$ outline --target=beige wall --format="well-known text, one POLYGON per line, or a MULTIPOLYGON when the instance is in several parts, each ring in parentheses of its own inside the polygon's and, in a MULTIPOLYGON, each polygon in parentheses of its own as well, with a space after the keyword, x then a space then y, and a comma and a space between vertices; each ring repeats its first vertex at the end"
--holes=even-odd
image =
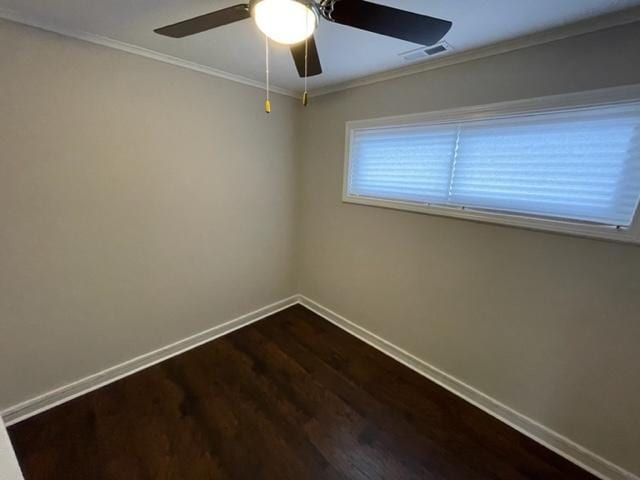
POLYGON ((492 102, 640 82, 640 65, 635 47, 640 43, 640 26, 632 25, 313 99, 300 124, 296 100, 277 96, 271 117, 261 114, 263 94, 259 90, 0 20, 0 409, 182 338, 299 291, 471 385, 630 470, 640 473, 640 314, 640 248, 635 247, 341 203, 344 121, 492 102))
POLYGON ((0 420, 0 477, 4 480, 23 480, 19 465, 11 444, 8 434, 1 419, 0 420))
POLYGON ((291 266, 293 224, 294 164, 293 135, 298 106, 296 100, 275 95, 271 117, 262 113, 263 91, 113 50, 0 20, 0 409, 175 341, 294 294, 291 266))
POLYGON ((532 418, 636 473, 640 473, 640 247, 575 238, 378 208, 341 203, 345 121, 481 104, 640 82, 640 23, 350 90, 315 99, 304 117, 304 137, 299 145, 301 197, 297 267, 299 290, 305 295, 532 418))

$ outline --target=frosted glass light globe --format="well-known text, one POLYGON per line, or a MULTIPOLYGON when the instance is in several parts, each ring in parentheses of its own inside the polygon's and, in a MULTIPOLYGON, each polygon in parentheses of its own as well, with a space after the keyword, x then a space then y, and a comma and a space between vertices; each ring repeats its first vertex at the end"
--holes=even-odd
POLYGON ((261 0, 254 7, 253 15, 258 28, 269 38, 278 43, 290 45, 299 43, 311 36, 317 25, 317 17, 313 10, 305 4, 295 0, 261 0))

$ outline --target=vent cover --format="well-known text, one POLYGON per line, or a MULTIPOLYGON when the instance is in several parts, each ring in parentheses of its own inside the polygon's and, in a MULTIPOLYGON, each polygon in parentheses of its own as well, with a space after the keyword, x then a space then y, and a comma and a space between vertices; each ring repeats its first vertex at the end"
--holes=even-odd
POLYGON ((406 61, 414 61, 418 60, 442 55, 454 49, 450 44, 444 41, 428 47, 423 47, 398 54, 406 61))

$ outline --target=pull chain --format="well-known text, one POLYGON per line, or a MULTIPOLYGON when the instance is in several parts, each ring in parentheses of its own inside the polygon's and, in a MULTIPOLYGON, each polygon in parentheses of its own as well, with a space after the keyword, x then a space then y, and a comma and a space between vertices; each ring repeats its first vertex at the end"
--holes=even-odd
POLYGON ((270 91, 269 64, 269 39, 265 34, 265 59, 266 81, 266 99, 264 105, 264 109, 267 114, 271 113, 270 91))
POLYGON ((308 77, 308 39, 309 38, 305 39, 305 66, 304 87, 304 91, 303 95, 302 102, 305 107, 308 105, 308 93, 307 89, 308 77))
MULTIPOLYGON (((302 99, 302 103, 305 108, 308 104, 308 92, 307 88, 308 80, 308 44, 309 36, 305 40, 305 53, 304 60, 305 64, 304 69, 304 91, 302 99)), ((305 20, 307 25, 307 32, 309 29, 309 16, 307 15, 305 20)))

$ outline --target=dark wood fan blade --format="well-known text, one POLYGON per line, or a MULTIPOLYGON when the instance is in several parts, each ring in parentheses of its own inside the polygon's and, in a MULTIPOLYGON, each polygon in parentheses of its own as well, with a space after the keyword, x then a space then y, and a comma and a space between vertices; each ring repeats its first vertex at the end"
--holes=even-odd
POLYGON ((452 22, 361 0, 337 0, 330 18, 337 23, 392 37, 427 46, 435 43, 442 39, 452 26, 452 22))
MULTIPOLYGON (((314 37, 312 36, 308 38, 307 63, 307 77, 315 76, 322 73, 322 70, 318 53, 314 37)), ((300 77, 305 77, 305 42, 301 42, 290 47, 293 58, 300 77)))
POLYGON ((245 19, 250 17, 249 4, 239 4, 218 11, 203 15, 154 30, 156 33, 175 38, 180 38, 192 35, 221 26, 245 19))

